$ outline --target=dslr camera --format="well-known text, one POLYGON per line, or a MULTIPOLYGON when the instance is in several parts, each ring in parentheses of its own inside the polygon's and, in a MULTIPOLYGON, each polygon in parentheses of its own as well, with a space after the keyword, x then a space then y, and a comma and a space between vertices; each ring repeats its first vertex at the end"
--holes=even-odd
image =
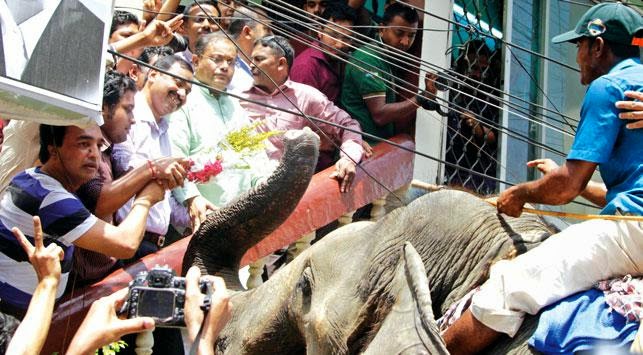
MULTIPOLYGON (((175 272, 167 266, 156 266, 150 270, 141 272, 129 283, 129 293, 126 301, 120 313, 126 313, 128 318, 141 317, 152 317, 157 327, 185 327, 184 311, 185 299, 185 289, 186 285, 185 278, 175 276, 175 272)), ((205 295, 204 304, 200 307, 206 312, 209 308, 212 286, 210 282, 200 279, 199 285, 201 292, 205 295)))

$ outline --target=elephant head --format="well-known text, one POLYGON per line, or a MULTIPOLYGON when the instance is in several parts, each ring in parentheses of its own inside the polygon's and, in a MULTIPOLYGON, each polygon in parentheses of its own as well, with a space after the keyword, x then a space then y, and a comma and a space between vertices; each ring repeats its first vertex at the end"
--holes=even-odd
MULTIPOLYGON (((523 252, 537 244, 553 232, 546 223, 532 215, 517 218, 507 218, 497 214, 495 208, 477 197, 462 191, 446 190, 432 193, 390 213, 378 222, 360 222, 349 225, 330 234, 307 250, 258 288, 248 291, 235 293, 232 298, 234 309, 232 319, 221 332, 217 346, 217 353, 245 354, 302 353, 342 354, 351 353, 387 354, 406 353, 446 353, 434 321, 434 314, 439 315, 454 301, 482 282, 491 263, 506 256, 523 252)), ((293 208, 307 183, 288 180, 303 177, 287 170, 311 169, 290 164, 285 156, 282 169, 264 185, 211 216, 194 238, 184 260, 184 269, 194 264, 211 274, 223 275, 229 283, 236 284, 236 267, 244 252, 279 224, 293 208)))

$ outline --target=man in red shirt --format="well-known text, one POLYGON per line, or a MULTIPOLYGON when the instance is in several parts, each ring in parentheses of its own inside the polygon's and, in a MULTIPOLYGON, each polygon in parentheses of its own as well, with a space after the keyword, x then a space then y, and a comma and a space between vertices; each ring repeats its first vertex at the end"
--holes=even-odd
POLYGON ((327 22, 317 33, 318 42, 314 45, 300 53, 295 59, 290 74, 291 80, 312 86, 322 92, 332 101, 336 103, 339 96, 341 86, 340 77, 344 74, 340 72, 341 62, 340 58, 345 58, 352 42, 351 29, 355 19, 355 10, 344 3, 337 2, 326 8, 322 15, 327 22))

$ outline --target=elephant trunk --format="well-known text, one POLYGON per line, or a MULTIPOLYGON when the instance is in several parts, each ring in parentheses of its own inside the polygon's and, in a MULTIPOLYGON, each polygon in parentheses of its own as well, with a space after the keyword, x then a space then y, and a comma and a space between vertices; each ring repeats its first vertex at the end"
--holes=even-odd
POLYGON ((192 237, 183 260, 183 275, 194 264, 205 274, 222 276, 231 289, 241 288, 237 274, 241 259, 245 252, 268 235, 284 222, 294 209, 306 190, 314 172, 318 156, 319 138, 311 131, 306 129, 302 131, 288 131, 284 136, 285 151, 279 165, 265 183, 259 185, 221 209, 209 215, 192 237))

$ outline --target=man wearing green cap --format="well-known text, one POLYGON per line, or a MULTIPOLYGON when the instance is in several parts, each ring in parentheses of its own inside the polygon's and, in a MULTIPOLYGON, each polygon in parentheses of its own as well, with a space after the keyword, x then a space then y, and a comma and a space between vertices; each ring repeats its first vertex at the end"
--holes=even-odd
MULTIPOLYGON (((525 203, 536 203, 556 205, 568 203, 582 193, 593 202, 603 206, 601 213, 606 215, 625 214, 643 215, 643 130, 626 128, 627 122, 620 119, 615 103, 626 98, 625 91, 643 92, 643 67, 640 63, 638 46, 643 28, 643 21, 639 13, 619 3, 603 3, 590 8, 573 30, 555 37, 553 43, 571 42, 576 44, 582 84, 589 85, 581 110, 581 118, 573 144, 564 165, 546 173, 541 179, 517 185, 502 192, 497 201, 498 212, 511 216, 519 216, 525 203), (587 184, 598 165, 607 190, 591 189, 587 184)), ((643 223, 596 219, 573 225, 551 237, 537 247, 511 260, 500 261, 491 267, 489 278, 472 297, 470 307, 443 335, 449 351, 453 354, 470 354, 482 350, 503 333, 513 337, 519 329, 525 314, 536 314, 544 307, 574 293, 588 289, 597 281, 627 274, 640 275, 643 271, 643 223)))

